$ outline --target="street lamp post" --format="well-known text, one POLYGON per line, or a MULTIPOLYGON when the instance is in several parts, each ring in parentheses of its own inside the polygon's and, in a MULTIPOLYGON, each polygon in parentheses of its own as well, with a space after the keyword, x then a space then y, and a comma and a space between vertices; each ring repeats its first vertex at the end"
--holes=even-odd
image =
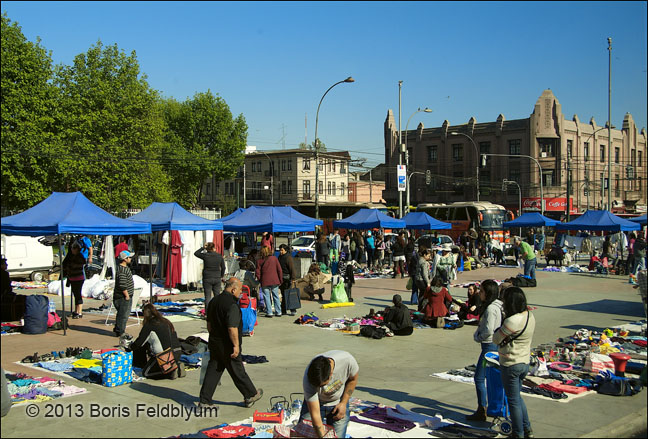
POLYGON ((457 132, 452 132, 451 135, 461 135, 468 138, 470 140, 474 147, 476 154, 476 197, 478 203, 480 200, 479 177, 479 168, 480 154, 478 149, 472 137, 466 134, 457 132))
POLYGON ((611 126, 611 63, 612 39, 608 37, 609 64, 608 87, 608 154, 608 164, 610 164, 608 167, 608 193, 607 206, 610 213, 612 209, 611 203, 611 151, 612 147, 611 126))
POLYGON ((349 77, 344 80, 335 83, 325 92, 320 100, 317 111, 316 115, 315 134, 315 165, 316 169, 315 190, 315 215, 316 219, 319 219, 319 145, 317 133, 318 129, 318 120, 320 107, 324 98, 329 91, 334 87, 339 84, 344 83, 351 83, 355 80, 351 77, 349 77))
MULTIPOLYGON (((406 126, 405 135, 405 166, 409 168, 409 155, 407 147, 408 139, 408 126, 413 116, 420 112, 431 113, 434 111, 426 107, 424 110, 419 107, 410 117, 407 122, 406 126)), ((404 212, 405 214, 409 213, 410 203, 410 187, 409 180, 410 182, 409 176, 406 180, 406 206, 404 212)))
MULTIPOLYGON (((607 122, 605 126, 597 129, 590 134, 587 139, 584 143, 589 144, 589 142, 596 133, 602 130, 607 129, 615 128, 611 126, 609 122, 607 122)), ((601 205, 603 204, 604 190, 604 183, 602 180, 601 185, 601 205)), ((595 150, 596 144, 592 145, 592 152, 596 151, 595 150)), ((587 206, 588 210, 589 208, 589 200, 588 198, 587 206)), ((610 184, 609 178, 608 177, 608 187, 610 184)), ((605 168, 604 166, 603 175, 605 174, 605 168)), ((588 191, 588 196, 589 198, 589 189, 588 191)), ((595 204, 595 199, 594 202, 595 204)))
MULTIPOLYGON (((519 209, 518 213, 520 216, 522 211, 521 192, 521 188, 519 184, 515 181, 506 179, 503 180, 503 185, 504 187, 501 189, 505 190, 505 186, 507 185, 515 185, 518 187, 519 203, 519 209)), ((519 236, 522 236, 522 229, 520 226, 519 232, 519 236)))

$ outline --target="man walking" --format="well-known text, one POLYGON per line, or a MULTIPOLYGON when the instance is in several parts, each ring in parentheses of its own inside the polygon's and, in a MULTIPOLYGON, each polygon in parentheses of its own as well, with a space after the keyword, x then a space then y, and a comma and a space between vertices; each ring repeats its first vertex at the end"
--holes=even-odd
POLYGON ((117 310, 115 325, 113 331, 117 337, 130 339, 131 337, 125 333, 126 325, 131 311, 134 286, 133 276, 131 270, 128 266, 131 262, 134 254, 128 251, 122 251, 119 255, 119 264, 116 269, 115 283, 114 285, 113 300, 114 306, 117 310))
POLYGON ((237 388, 244 397, 244 405, 249 408, 263 396, 263 389, 256 389, 245 370, 241 355, 242 343, 242 323, 241 312, 237 302, 242 290, 242 284, 239 279, 232 277, 227 282, 223 292, 211 300, 207 312, 207 327, 209 334, 209 342, 210 358, 203 384, 200 391, 200 407, 213 407, 212 398, 215 390, 220 380, 224 370, 227 370, 237 388))
POLYGON ((313 359, 306 370, 303 378, 304 402, 300 415, 300 420, 307 419, 312 421, 317 437, 322 437, 325 433, 324 423, 333 426, 338 438, 345 438, 349 419, 349 401, 358 381, 359 367, 354 357, 348 352, 337 350, 333 350, 324 353, 313 359))
POLYGON ((524 241, 519 237, 516 237, 514 241, 515 247, 519 248, 520 252, 520 256, 524 261, 524 275, 529 277, 535 280, 536 262, 536 257, 533 246, 528 243, 524 241))

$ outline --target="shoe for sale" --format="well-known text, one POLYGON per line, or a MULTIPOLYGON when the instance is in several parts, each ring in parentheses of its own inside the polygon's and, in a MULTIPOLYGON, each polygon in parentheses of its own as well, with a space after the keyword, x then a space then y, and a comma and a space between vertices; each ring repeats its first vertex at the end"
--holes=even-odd
POLYGON ((263 389, 259 388, 256 394, 250 398, 244 400, 244 404, 246 408, 249 408, 253 406, 255 402, 259 400, 263 395, 263 389))

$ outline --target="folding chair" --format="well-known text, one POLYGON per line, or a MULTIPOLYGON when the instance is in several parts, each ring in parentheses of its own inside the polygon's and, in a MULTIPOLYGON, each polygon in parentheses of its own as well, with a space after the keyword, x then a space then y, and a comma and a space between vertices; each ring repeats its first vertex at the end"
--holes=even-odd
MULTIPOLYGON (((125 326, 128 327, 138 325, 139 327, 140 323, 139 312, 137 308, 138 307, 139 299, 143 289, 141 288, 135 288, 132 295, 132 299, 131 312, 135 312, 135 317, 137 320, 137 324, 133 324, 125 326)), ((105 325, 109 325, 108 321, 114 309, 115 309, 112 301, 109 310, 105 323, 105 325)))

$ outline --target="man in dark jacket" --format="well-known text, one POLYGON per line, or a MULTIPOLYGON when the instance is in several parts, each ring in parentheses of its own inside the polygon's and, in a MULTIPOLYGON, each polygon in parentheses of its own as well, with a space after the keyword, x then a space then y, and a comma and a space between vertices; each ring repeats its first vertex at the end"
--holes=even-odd
POLYGON ((292 284, 296 277, 293 260, 292 256, 291 256, 289 247, 285 244, 281 244, 279 247, 280 254, 278 258, 282 273, 282 281, 280 288, 282 295, 282 312, 286 314, 287 310, 291 316, 295 315, 297 309, 286 309, 286 295, 285 291, 291 288, 292 284))
POLYGON ((131 311, 132 303, 132 298, 134 287, 133 275, 128 265, 131 261, 134 254, 128 251, 123 251, 118 255, 120 262, 116 269, 115 282, 113 296, 113 302, 117 312, 115 324, 113 331, 117 337, 131 338, 125 331, 127 322, 131 311))
POLYGON ((224 371, 227 370, 240 393, 244 396, 244 405, 249 408, 263 396, 263 389, 256 389, 246 372, 242 358, 242 321, 241 312, 237 302, 242 290, 242 282, 236 278, 230 278, 226 283, 224 292, 211 301, 207 311, 207 328, 209 332, 209 342, 210 358, 203 384, 200 391, 200 407, 217 407, 212 401, 212 397, 224 371))
POLYGON ((393 296, 392 302, 395 306, 387 308, 384 317, 384 324, 393 331, 395 335, 411 335, 413 332, 413 325, 409 309, 402 303, 402 299, 400 295, 397 294, 393 296))
POLYGON ((203 286, 205 298, 205 308, 206 310, 212 298, 220 294, 222 283, 222 277, 225 273, 226 269, 223 257, 215 250, 215 246, 213 242, 209 242, 205 244, 204 248, 197 250, 193 255, 203 260, 203 286))

